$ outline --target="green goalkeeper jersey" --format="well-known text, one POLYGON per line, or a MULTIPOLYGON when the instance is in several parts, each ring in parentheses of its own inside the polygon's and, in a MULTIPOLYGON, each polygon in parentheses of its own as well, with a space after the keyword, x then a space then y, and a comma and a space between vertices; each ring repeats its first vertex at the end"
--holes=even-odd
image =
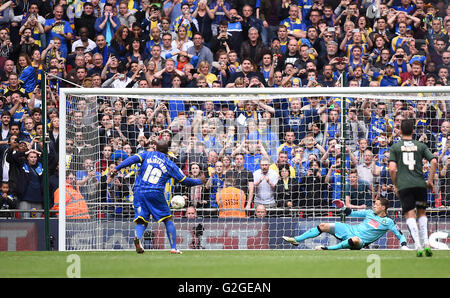
POLYGON ((425 177, 423 171, 423 157, 430 162, 434 157, 430 150, 424 143, 413 140, 402 140, 391 146, 389 161, 393 161, 397 163, 397 186, 398 190, 416 187, 426 187, 425 177))

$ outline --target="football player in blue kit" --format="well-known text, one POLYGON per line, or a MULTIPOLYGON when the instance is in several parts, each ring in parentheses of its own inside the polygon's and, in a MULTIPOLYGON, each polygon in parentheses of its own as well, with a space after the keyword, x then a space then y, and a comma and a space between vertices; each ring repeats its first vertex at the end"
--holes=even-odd
POLYGON ((177 182, 187 186, 202 185, 204 181, 187 177, 177 165, 168 157, 169 143, 163 139, 156 142, 156 151, 143 151, 126 159, 121 163, 112 171, 112 175, 116 175, 120 170, 134 164, 141 164, 133 189, 134 198, 133 202, 135 213, 134 221, 136 224, 134 242, 137 253, 143 253, 144 249, 141 240, 152 214, 154 220, 158 222, 164 222, 171 249, 171 254, 181 254, 181 251, 176 248, 176 229, 173 223, 171 211, 168 202, 165 197, 164 191, 168 180, 174 178, 177 182))

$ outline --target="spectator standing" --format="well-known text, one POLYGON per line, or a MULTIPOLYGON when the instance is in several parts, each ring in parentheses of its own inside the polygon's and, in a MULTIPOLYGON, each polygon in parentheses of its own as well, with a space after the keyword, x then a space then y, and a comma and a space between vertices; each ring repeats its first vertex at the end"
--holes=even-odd
POLYGON ((289 18, 282 20, 280 24, 285 26, 287 28, 288 32, 288 36, 291 38, 299 39, 306 38, 306 26, 301 17, 301 12, 299 6, 296 4, 290 4, 289 7, 289 18))
MULTIPOLYGON (((181 0, 168 0, 170 1, 165 1, 163 8, 164 14, 169 17, 170 17, 172 23, 173 22, 174 22, 178 17, 182 15, 181 6, 181 0)), ((141 3, 143 3, 143 7, 145 6, 149 6, 149 0, 145 0, 141 3)))
POLYGON ((86 158, 83 163, 83 169, 76 172, 76 184, 80 189, 81 193, 86 200, 95 199, 97 195, 97 193, 100 188, 101 173, 100 173, 95 170, 95 166, 93 160, 89 158, 86 158))
MULTIPOLYGON (((17 201, 16 197, 12 196, 10 191, 8 182, 2 182, 1 185, 0 203, 0 207, 3 209, 17 209, 17 201)), ((12 218, 12 214, 5 213, 1 215, 1 217, 5 217, 11 216, 12 218)))
POLYGON ((111 40, 110 41, 110 46, 109 48, 112 55, 116 56, 121 63, 126 63, 127 61, 126 57, 128 52, 129 52, 132 38, 131 34, 129 34, 130 30, 124 25, 118 25, 111 40))
MULTIPOLYGON (((153 47, 153 46, 157 45, 161 47, 163 46, 161 31, 159 28, 160 27, 153 27, 150 31, 151 33, 148 40, 145 43, 145 53, 147 56, 151 56, 151 54, 150 53, 153 47)), ((172 35, 170 35, 170 42, 172 41, 172 35)), ((171 43, 167 44, 166 47, 170 46, 171 43)))
POLYGON ((301 108, 301 102, 299 98, 293 98, 290 103, 289 109, 284 111, 283 116, 285 128, 294 131, 296 140, 301 140, 305 137, 307 132, 308 124, 315 122, 319 120, 319 116, 325 111, 327 107, 325 105, 320 107, 317 109, 309 109, 302 111, 301 108))
POLYGON ((280 23, 282 19, 280 13, 282 4, 284 5, 290 1, 283 0, 262 0, 260 6, 259 13, 259 17, 263 24, 263 30, 262 34, 264 45, 268 46, 272 40, 276 35, 277 30, 280 23))
POLYGON ((95 23, 97 18, 94 14, 94 8, 92 3, 90 2, 85 2, 83 5, 83 11, 80 17, 81 18, 75 18, 75 31, 78 36, 80 28, 85 27, 88 29, 88 38, 92 40, 95 40, 96 35, 95 28, 95 23))
MULTIPOLYGON (((40 153, 32 149, 25 152, 21 151, 12 154, 11 161, 18 170, 18 175, 16 178, 22 183, 16 183, 15 185, 14 192, 19 201, 19 210, 30 210, 34 209, 41 210, 43 209, 43 190, 42 179, 43 170, 42 165, 39 160, 38 161, 40 153)), ((28 218, 32 217, 32 213, 24 213, 24 218, 28 218)), ((37 213, 36 217, 40 217, 42 213, 37 213)))
POLYGON ((395 33, 394 33, 388 29, 387 24, 387 19, 382 16, 376 19, 375 20, 374 25, 374 29, 370 34, 369 36, 374 42, 376 38, 375 36, 378 34, 382 37, 386 44, 390 44, 390 41, 395 37, 395 33))
POLYGON ((75 51, 78 46, 83 46, 84 48, 84 52, 91 52, 97 46, 95 42, 91 39, 89 37, 89 28, 85 26, 78 28, 78 31, 79 39, 73 42, 72 45, 72 52, 76 52, 75 51))
POLYGON ((30 29, 31 31, 31 36, 30 36, 32 39, 34 44, 38 46, 39 48, 43 48, 44 45, 42 44, 45 40, 45 36, 43 24, 38 20, 38 16, 35 14, 31 13, 20 28, 19 30, 19 34, 22 34, 25 30, 26 29, 30 29))
POLYGON ((244 167, 250 171, 254 173, 256 170, 260 169, 260 162, 262 158, 266 158, 270 160, 270 158, 264 148, 260 143, 261 142, 250 140, 252 141, 245 141, 241 143, 241 146, 239 146, 234 150, 239 151, 243 151, 245 159, 244 167))
POLYGON ((10 58, 15 61, 16 61, 19 55, 22 54, 26 54, 30 57, 31 57, 34 50, 39 49, 40 49, 40 46, 35 43, 35 39, 33 37, 33 33, 31 28, 24 28, 20 38, 20 43, 14 47, 12 53, 10 54, 10 58))
MULTIPOLYGON (((247 39, 247 36, 244 36, 243 31, 242 23, 243 19, 242 18, 238 13, 237 9, 233 8, 229 10, 228 21, 228 27, 227 31, 231 34, 231 38, 233 45, 234 46, 230 47, 230 51, 235 51, 236 53, 240 53, 241 47, 243 40, 247 39)), ((224 23, 225 20, 220 21, 224 23)), ((218 35, 221 32, 217 32, 218 35)))
MULTIPOLYGON (((162 34, 169 33, 172 37, 173 40, 175 40, 178 32, 175 32, 170 29, 171 21, 169 17, 165 16, 163 17, 162 17, 160 22, 159 25, 161 32, 161 37, 162 35, 162 34)), ((141 27, 137 26, 136 26, 136 29, 141 27)), ((136 25, 137 25, 137 23, 135 23, 136 25)))
POLYGON ((298 145, 298 139, 296 139, 295 132, 292 130, 286 130, 284 134, 284 140, 285 142, 280 145, 277 150, 277 154, 278 154, 282 151, 284 151, 288 153, 288 160, 292 160, 294 157, 294 149, 296 146, 296 142, 298 145))
POLYGON ((288 166, 289 173, 289 177, 291 178, 295 178, 296 177, 296 173, 295 168, 288 164, 289 160, 289 155, 287 151, 280 151, 278 154, 278 158, 276 162, 271 164, 269 168, 279 173, 282 170, 280 169, 286 165, 288 166))
POLYGON ((0 163, 1 169, 0 167, 1 178, 3 182, 6 182, 10 184, 10 189, 12 190, 16 182, 17 181, 10 181, 9 176, 10 176, 9 171, 10 173, 10 161, 9 163, 10 158, 8 156, 12 155, 18 148, 18 140, 19 140, 18 136, 14 135, 10 135, 7 140, 7 143, 0 146, 0 150, 1 158, 0 163))
POLYGON ((36 87, 38 80, 36 72, 34 68, 31 64, 31 61, 28 55, 24 54, 20 54, 18 58, 18 66, 21 70, 20 74, 19 75, 19 81, 22 83, 26 93, 30 96, 36 87))
POLYGON ((93 55, 93 64, 91 68, 88 68, 88 76, 93 77, 95 73, 96 74, 100 75, 104 67, 102 55, 99 53, 97 53, 93 55))
POLYGON ((11 115, 9 112, 9 111, 4 110, 1 115, 0 120, 1 120, 0 137, 0 145, 7 145, 10 135, 10 131, 11 115))
POLYGON ((56 37, 61 40, 61 47, 62 57, 66 58, 68 54, 69 50, 68 46, 68 42, 72 40, 73 36, 73 31, 69 22, 63 19, 64 10, 62 5, 56 5, 53 11, 54 18, 46 20, 44 30, 47 35, 47 40, 49 41, 56 37))
POLYGON ((132 29, 132 25, 135 21, 136 23, 136 18, 134 15, 133 11, 129 10, 128 5, 128 1, 121 1, 118 6, 118 10, 117 15, 121 24, 127 26, 131 32, 132 29))
POLYGON ((367 138, 370 146, 374 142, 375 138, 379 136, 380 132, 384 131, 390 133, 393 127, 393 121, 388 117, 388 113, 386 113, 386 103, 381 102, 375 103, 367 98, 363 103, 361 107, 363 111, 365 116, 369 122, 368 127, 368 134, 367 138))
POLYGON ((13 91, 10 96, 11 98, 12 106, 10 110, 9 108, 9 111, 12 116, 12 123, 15 124, 21 125, 22 124, 22 120, 24 116, 29 115, 30 111, 30 110, 27 104, 27 98, 21 95, 21 93, 16 91, 13 91))
POLYGON ((372 199, 373 187, 367 182, 358 178, 358 173, 356 169, 352 169, 350 172, 348 181, 346 186, 345 205, 346 207, 354 209, 369 209, 372 205, 372 199))
POLYGON ((240 55, 241 59, 245 58, 249 58, 251 57, 254 62, 258 65, 262 62, 263 55, 266 48, 260 37, 258 30, 253 27, 248 30, 248 40, 244 41, 241 46, 241 50, 240 55))
POLYGON ((447 139, 449 135, 450 131, 450 123, 448 120, 444 120, 440 126, 439 128, 439 132, 434 133, 433 138, 433 147, 432 145, 433 150, 437 150, 438 154, 441 155, 446 152, 445 148, 449 148, 450 146, 447 139))
POLYGON ((115 33, 121 24, 119 18, 113 14, 114 7, 110 3, 106 3, 103 9, 103 13, 102 17, 97 18, 95 25, 95 29, 97 34, 101 34, 105 37, 106 45, 110 45, 115 33))
POLYGON ((226 87, 232 87, 237 78, 243 78, 245 86, 248 86, 252 77, 256 77, 259 81, 259 82, 265 86, 266 82, 262 73, 254 70, 254 63, 252 59, 250 58, 243 58, 241 64, 241 71, 237 71, 231 74, 228 78, 227 84, 226 87))
POLYGON ((195 10, 192 15, 197 21, 198 23, 198 31, 202 33, 203 37, 204 37, 205 43, 208 46, 213 35, 212 30, 212 22, 215 17, 214 12, 210 10, 210 9, 207 4, 207 0, 200 0, 195 10))
POLYGON ((102 1, 100 0, 91 0, 91 2, 93 6, 93 13, 96 18, 102 17, 101 16, 103 11, 104 4, 100 2, 102 1))
POLYGON ((211 65, 206 61, 201 61, 198 66, 197 69, 199 73, 199 75, 203 75, 206 79, 206 81, 209 87, 212 87, 213 82, 217 81, 217 76, 214 74, 210 72, 211 68, 211 65))
POLYGON ((341 182, 345 181, 347 174, 347 172, 348 168, 344 167, 344 172, 341 172, 341 158, 338 154, 336 157, 335 163, 330 166, 324 181, 328 185, 328 189, 330 194, 327 196, 332 200, 330 201, 337 199, 341 199, 341 182))
POLYGON ((334 40, 330 40, 333 36, 334 35, 330 32, 325 32, 324 34, 324 38, 326 41, 326 45, 325 43, 326 50, 320 54, 317 58, 318 69, 320 70, 320 69, 324 70, 325 66, 330 65, 331 68, 333 64, 337 62, 335 58, 339 57, 338 56, 338 44, 334 40))
POLYGON ((171 28, 173 31, 177 31, 180 26, 185 26, 187 29, 187 34, 189 38, 193 38, 194 33, 198 32, 199 28, 197 19, 193 16, 190 10, 189 4, 185 2, 181 4, 181 12, 183 13, 172 22, 171 28))
MULTIPOLYGON (((4 82, 8 80, 9 76, 11 73, 15 73, 15 64, 13 60, 9 59, 8 59, 4 61, 4 63, 3 68, 0 68, 0 78, 1 82, 4 82)), ((9 44, 12 42, 10 41, 6 41, 7 44, 9 44)), ((2 31, 0 29, 0 37, 2 31)), ((11 51, 12 49, 12 43, 11 45, 11 51)))
POLYGON ((154 45, 151 49, 150 55, 146 56, 148 57, 152 57, 146 61, 143 62, 148 65, 148 69, 151 69, 153 72, 153 76, 158 71, 162 70, 164 68, 166 59, 165 59, 161 56, 162 50, 161 46, 159 45, 154 45))
MULTIPOLYGON (((265 30, 263 26, 263 23, 261 19, 257 17, 253 7, 249 4, 245 4, 242 9, 242 21, 240 21, 240 22, 242 29, 242 35, 246 40, 248 35, 248 30, 253 27, 257 29, 260 34, 263 41, 266 47, 270 46, 268 45, 270 44, 266 44, 265 38, 264 36, 265 30)), ((272 39, 276 37, 276 35, 275 35, 272 39)))
POLYGON ((102 55, 103 59, 103 63, 106 64, 109 58, 111 53, 110 52, 108 44, 107 44, 105 36, 102 34, 98 34, 95 39, 96 45, 96 47, 92 50, 92 54, 99 53, 102 55))
POLYGON ((164 68, 154 74, 155 79, 156 78, 160 78, 162 81, 162 87, 164 88, 168 88, 172 87, 172 76, 177 75, 181 76, 182 78, 185 74, 181 71, 175 68, 175 62, 171 59, 167 59, 164 68))
POLYGON ((357 166, 358 173, 358 177, 362 180, 368 182, 371 187, 373 191, 376 180, 379 176, 381 172, 381 167, 377 166, 376 164, 376 160, 378 160, 378 156, 374 157, 372 150, 368 149, 364 152, 364 163, 357 166))
POLYGON ((346 142, 347 146, 350 148, 351 152, 355 152, 357 149, 359 141, 366 136, 367 128, 363 120, 360 120, 359 116, 358 111, 354 106, 350 106, 347 118, 348 123, 347 128, 347 133, 348 139, 346 142))
MULTIPOLYGON (((162 37, 162 43, 160 44, 161 48, 161 57, 166 60, 171 59, 175 61, 177 61, 178 56, 180 53, 180 49, 179 49, 173 46, 177 43, 172 41, 172 35, 168 33, 164 33, 162 37)), ((183 31, 187 30, 183 27, 180 27, 179 31, 183 31)), ((150 41, 146 43, 148 45, 152 42, 150 41)), ((146 47, 147 51, 148 47, 146 47)))
MULTIPOLYGON (((208 202, 205 197, 205 187, 201 185, 196 185, 198 186, 191 187, 189 190, 189 196, 188 194, 189 201, 189 205, 194 207, 197 208, 204 208, 208 206, 208 202)), ((198 163, 194 162, 190 164, 189 173, 189 177, 196 179, 204 179, 205 177, 204 173, 201 169, 200 165, 198 163)))
POLYGON ((204 45, 204 39, 202 34, 197 32, 197 33, 193 34, 193 46, 187 49, 187 53, 189 58, 191 59, 195 56, 197 57, 197 61, 199 62, 203 61, 207 61, 211 66, 214 58, 213 54, 209 48, 204 45))
MULTIPOLYGON (((297 65, 297 63, 301 57, 299 53, 298 41, 294 38, 292 38, 287 41, 286 50, 278 59, 277 66, 277 70, 283 70, 285 71, 287 64, 297 65)), ((307 70, 303 70, 301 67, 300 70, 299 74, 302 74, 307 70)), ((281 32, 285 29, 280 29, 281 32)))
POLYGON ((287 164, 284 164, 278 167, 279 178, 275 188, 276 200, 277 207, 286 208, 299 207, 300 190, 299 185, 295 176, 291 178, 290 171, 291 167, 287 164))
POLYGON ((318 161, 312 161, 309 163, 309 167, 306 171, 304 175, 300 176, 301 181, 299 184, 299 203, 298 207, 302 208, 323 207, 328 206, 327 195, 328 195, 327 188, 327 184, 325 181, 326 177, 322 174, 322 170, 318 161))
MULTIPOLYGON (((194 46, 194 44, 192 40, 187 36, 187 31, 186 27, 182 26, 180 27, 179 27, 176 33, 176 37, 174 40, 172 47, 177 49, 180 51, 186 52, 190 47, 194 46)), ((164 37, 163 35, 163 39, 164 41, 164 37)))
POLYGON ((231 6, 228 0, 219 0, 215 1, 211 1, 209 5, 210 11, 214 14, 214 18, 211 25, 212 35, 214 36, 218 34, 218 27, 220 22, 224 20, 228 20, 230 17, 230 12, 231 6))
MULTIPOLYGON (((446 68, 450 71, 450 49, 448 49, 442 53, 442 59, 443 63, 439 65, 437 66, 441 68, 443 67, 446 68)), ((450 20, 449 23, 450 25, 450 20)))
POLYGON ((228 22, 224 20, 219 24, 218 29, 218 33, 217 35, 212 37, 210 45, 210 48, 213 53, 218 53, 218 51, 225 51, 227 54, 233 47, 232 35, 228 32, 228 22))
POLYGON ((221 161, 217 161, 214 166, 210 171, 210 175, 205 186, 205 188, 209 190, 209 201, 208 208, 216 208, 221 206, 218 206, 219 200, 219 194, 220 190, 224 188, 224 187, 228 187, 233 185, 232 181, 229 181, 229 185, 225 186, 225 180, 226 182, 225 174, 223 171, 223 164, 221 161))
POLYGON ((270 160, 267 158, 262 158, 260 162, 260 169, 256 170, 253 175, 253 178, 255 182, 255 204, 260 204, 265 205, 266 208, 275 208, 277 205, 275 199, 275 193, 276 185, 278 181, 278 174, 276 171, 269 169, 270 165, 270 160))

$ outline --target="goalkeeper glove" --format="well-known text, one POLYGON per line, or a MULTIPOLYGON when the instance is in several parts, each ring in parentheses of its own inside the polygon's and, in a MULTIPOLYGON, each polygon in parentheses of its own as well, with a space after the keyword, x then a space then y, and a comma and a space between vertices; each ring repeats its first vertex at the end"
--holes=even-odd
POLYGON ((352 209, 347 207, 344 207, 341 209, 343 213, 347 216, 348 216, 352 213, 352 209))

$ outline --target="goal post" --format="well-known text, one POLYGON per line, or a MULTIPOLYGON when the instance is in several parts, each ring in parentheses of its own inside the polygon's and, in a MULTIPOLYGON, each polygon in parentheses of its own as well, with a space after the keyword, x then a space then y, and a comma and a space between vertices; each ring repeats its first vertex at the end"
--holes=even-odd
POLYGON ((61 252, 66 250, 66 186, 66 167, 65 169, 66 161, 65 157, 66 149, 66 135, 67 131, 66 127, 67 123, 66 100, 66 93, 62 90, 60 90, 59 98, 60 102, 59 109, 60 131, 59 140, 59 148, 61 148, 59 152, 58 163, 59 164, 58 183, 60 192, 59 193, 59 202, 58 237, 58 247, 61 252))
MULTIPOLYGON (((334 195, 346 200, 351 169, 356 167, 351 153, 358 148, 358 140, 352 139, 352 125, 360 126, 366 129, 364 139, 385 136, 393 142, 394 119, 386 120, 385 126, 370 120, 377 103, 385 103, 391 114, 396 101, 404 103, 406 108, 417 109, 417 102, 427 102, 429 107, 443 103, 449 108, 450 86, 425 86, 420 87, 247 88, 121 88, 60 88, 59 95, 60 138, 59 143, 59 225, 58 242, 59 250, 98 250, 133 249, 132 243, 133 227, 132 182, 138 168, 129 169, 123 173, 123 179, 116 185, 107 178, 108 169, 102 163, 104 145, 110 145, 114 157, 108 157, 116 163, 139 150, 145 150, 146 131, 130 129, 139 121, 140 114, 155 117, 158 104, 162 101, 170 107, 167 115, 186 115, 192 129, 184 135, 180 130, 177 141, 176 154, 186 151, 194 128, 200 133, 203 121, 213 129, 206 135, 225 139, 229 126, 236 126, 233 146, 220 157, 230 156, 232 165, 236 163, 232 155, 246 150, 247 146, 254 144, 259 156, 268 158, 272 171, 278 175, 276 181, 280 180, 281 164, 277 164, 280 154, 289 151, 287 165, 299 185, 296 194, 306 204, 295 206, 267 204, 266 217, 261 220, 256 214, 257 192, 264 192, 264 188, 254 190, 252 199, 254 203, 250 210, 245 210, 246 218, 222 218, 218 206, 212 203, 197 206, 198 218, 186 219, 185 210, 174 210, 174 218, 181 249, 285 249, 292 248, 279 241, 282 235, 294 235, 314 226, 323 221, 330 222, 344 220, 351 223, 359 221, 341 216, 341 212, 330 203, 334 195), (301 117, 314 117, 302 110, 298 119, 305 131, 294 131, 295 144, 283 146, 286 135, 297 122, 286 122, 284 117, 291 109, 292 101, 298 100, 302 108, 309 103, 311 98, 319 98, 318 110, 322 105, 322 113, 313 121, 302 123, 301 117), (241 103, 266 100, 267 105, 257 105, 256 120, 243 116, 228 126, 224 115, 227 109, 220 109, 229 104, 233 106, 236 115, 246 109, 241 103), (317 186, 326 197, 314 198, 321 202, 309 205, 307 196, 314 194, 316 184, 308 184, 308 170, 314 173, 312 163, 303 155, 310 151, 317 155, 321 185, 317 186), (70 197, 71 203, 77 190, 86 203, 89 213, 89 218, 78 217, 66 208, 66 198, 70 197), (330 138, 344 149, 340 151, 341 169, 326 176, 337 158, 328 149, 330 138), (103 128, 113 121, 114 114, 120 114, 122 119, 131 120, 120 132, 103 128), (313 128, 318 122, 323 142, 320 150, 310 149, 306 143, 310 136, 317 143, 313 128), (207 117, 199 112, 207 102, 214 104, 220 114, 207 117), (349 114, 356 101, 359 105, 357 123, 350 124, 349 114), (331 109, 339 112, 336 127, 329 125, 331 109), (69 152, 66 147, 68 140, 73 141, 81 157, 69 152), (65 186, 69 174, 76 179, 69 191, 65 186), (271 123, 274 133, 267 137, 267 123, 271 123), (304 159, 294 161, 298 150, 304 159), (147 100, 155 105, 146 112, 147 100), (264 111, 269 114, 270 122, 262 117, 264 111), (361 103, 371 101, 363 107, 368 111, 363 111, 361 103), (121 102, 122 107, 114 107, 115 102, 121 102), (383 127, 389 127, 389 131, 381 131, 383 127), (94 167, 93 174, 86 167, 94 167), (184 107, 178 109, 180 101, 184 107), (81 121, 78 127, 74 121, 81 121), (87 148, 82 142, 89 142, 87 148), (328 157, 321 160, 325 153, 328 157), (101 185, 108 185, 106 190, 101 185)), ((449 206, 438 205, 433 205, 429 212, 433 218, 431 231, 448 230, 450 222, 448 218, 449 206)), ((161 224, 151 222, 148 227, 147 239, 152 249, 168 249, 164 229, 161 224)), ((255 183, 262 158, 253 154, 245 155, 245 162, 253 163, 246 169, 251 173, 255 183)), ((373 247, 393 249, 397 243, 392 233, 376 242, 373 247)), ((408 233, 398 205, 391 207, 389 215, 394 217, 403 232, 408 233)), ((203 140, 194 144, 206 152, 217 151, 222 147, 203 140)), ((430 194, 434 200, 442 200, 447 181, 445 177, 441 177, 438 191, 430 194)), ((196 195, 186 189, 171 185, 167 190, 188 196, 188 203, 196 195)), ((379 196, 389 192, 387 183, 382 184, 378 172, 376 187, 379 196)), ((442 109, 434 113, 425 113, 427 124, 438 118, 442 124, 442 109)), ((156 122, 150 126, 156 130, 148 132, 153 138, 166 128, 156 122)), ((213 177, 216 169, 203 159, 207 176, 213 177)), ((224 178, 214 180, 217 194, 224 188, 224 178)), ((332 243, 337 240, 327 236, 322 236, 317 240, 321 243, 332 243)), ((187 166, 186 173, 191 174, 191 160, 189 155, 183 166, 187 166)), ((312 240, 299 247, 310 248, 315 244, 312 240)), ((375 199, 373 184, 369 183, 370 196, 375 199)), ((433 137, 438 135, 440 127, 433 127, 433 137)), ((440 158, 442 167, 447 162, 440 158)), ((206 190, 211 194, 214 186, 206 190)), ((377 157, 383 156, 378 149, 377 157)), ((259 193, 258 200, 265 196, 259 193)), ((283 189, 282 183, 277 190, 283 189)))

